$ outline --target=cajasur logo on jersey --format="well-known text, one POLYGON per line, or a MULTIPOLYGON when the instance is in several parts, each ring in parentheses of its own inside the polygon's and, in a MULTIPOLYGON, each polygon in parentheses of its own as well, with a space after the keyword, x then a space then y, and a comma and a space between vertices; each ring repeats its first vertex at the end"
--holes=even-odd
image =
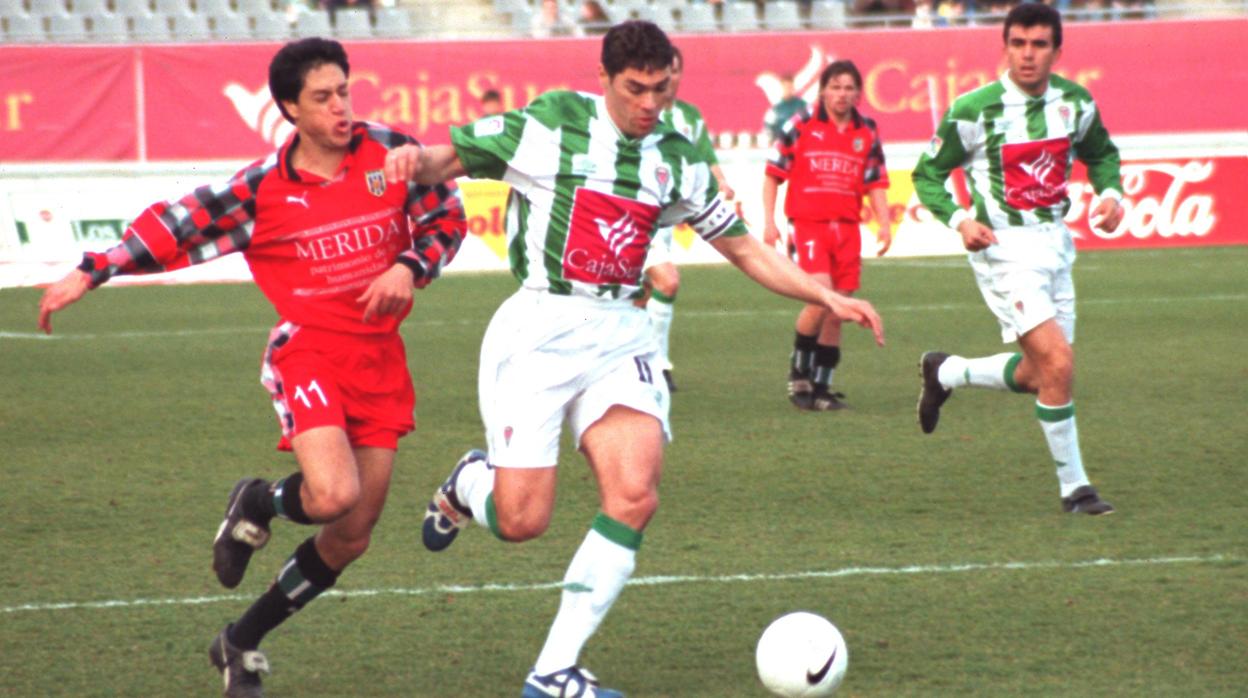
POLYGON ((1028 210, 1060 204, 1066 197, 1067 175, 1070 141, 1065 136, 1046 140, 1006 144, 1001 147, 1001 156, 1006 204, 1020 210, 1028 210))
POLYGON ((579 187, 575 192, 570 224, 562 260, 564 277, 569 280, 598 284, 617 284, 638 285, 647 250, 659 215, 659 207, 627 198, 579 187))

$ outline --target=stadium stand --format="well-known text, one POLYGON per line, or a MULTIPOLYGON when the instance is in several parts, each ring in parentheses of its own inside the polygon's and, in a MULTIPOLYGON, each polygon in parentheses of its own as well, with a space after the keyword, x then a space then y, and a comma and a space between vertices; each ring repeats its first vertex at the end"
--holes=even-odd
POLYGON ((233 12, 215 14, 211 17, 212 23, 212 35, 219 40, 229 41, 248 40, 253 36, 248 18, 233 12))
POLYGON ((189 13, 183 14, 175 14, 171 16, 173 40, 183 42, 209 41, 215 38, 212 32, 207 16, 200 14, 193 14, 189 13))
POLYGON ((173 40, 168 17, 164 15, 152 14, 130 17, 131 35, 134 40, 141 42, 168 42, 173 40))
POLYGON ((690 4, 681 9, 681 15, 679 27, 682 31, 693 32, 709 32, 718 30, 718 21, 715 14, 715 8, 708 4, 697 3, 699 4, 690 4))
POLYGON ((86 18, 92 18, 107 14, 111 14, 106 0, 71 0, 72 9, 73 13, 86 18))
POLYGON ((803 28, 803 24, 800 14, 800 8, 795 0, 777 0, 763 4, 763 23, 766 29, 782 31, 799 30, 803 28))
POLYGON ((24 13, 9 16, 5 23, 5 41, 13 43, 37 43, 45 41, 47 37, 43 25, 42 18, 36 17, 24 13))
POLYGON ((47 33, 49 41, 70 43, 77 42, 87 42, 90 38, 85 17, 75 14, 62 13, 53 15, 47 17, 47 33))
POLYGON ((407 9, 399 7, 377 8, 374 34, 379 38, 397 39, 410 38, 413 34, 413 28, 410 14, 407 9))
POLYGON ((64 0, 29 0, 29 15, 37 17, 49 17, 55 15, 63 15, 67 13, 67 9, 64 0))
POLYGON ((842 29, 846 27, 846 18, 847 14, 845 4, 839 0, 816 0, 810 7, 810 24, 812 29, 842 29))
POLYGON ((335 36, 341 39, 368 39, 373 37, 373 30, 370 20, 368 9, 343 9, 336 10, 333 19, 335 36))
POLYGON ((91 34, 92 40, 107 43, 123 43, 129 41, 129 32, 127 18, 121 15, 109 13, 91 17, 91 34))
POLYGON ((256 14, 251 17, 253 23, 252 34, 254 38, 264 40, 284 40, 291 37, 291 26, 283 16, 270 10, 256 14))
POLYGON ((196 5, 196 12, 211 18, 237 14, 228 0, 197 0, 196 5))
POLYGON ((760 27, 757 12, 757 6, 750 0, 730 0, 722 4, 722 19, 723 27, 729 31, 757 31, 760 27))
POLYGON ((152 10, 148 0, 114 0, 114 7, 117 14, 131 18, 143 16, 152 14, 152 10))
POLYGON ((323 10, 312 10, 305 12, 301 12, 297 17, 294 24, 294 32, 296 37, 328 36, 332 34, 332 25, 328 12, 323 10))

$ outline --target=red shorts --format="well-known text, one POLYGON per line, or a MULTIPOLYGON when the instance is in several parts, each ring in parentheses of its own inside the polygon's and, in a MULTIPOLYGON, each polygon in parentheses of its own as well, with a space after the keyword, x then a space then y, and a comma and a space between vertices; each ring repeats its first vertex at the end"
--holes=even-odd
POLYGON ((832 279, 834 289, 841 291, 855 291, 860 287, 861 265, 861 234, 859 222, 793 220, 791 245, 790 250, 795 262, 809 274, 826 274, 832 279))
POLYGON ((355 335, 299 327, 290 323, 282 323, 272 331, 262 367, 262 382, 269 391, 282 428, 282 437, 278 445, 279 450, 291 450, 290 439, 314 427, 335 426, 344 430, 352 447, 377 447, 395 449, 399 438, 414 429, 415 393, 407 366, 404 345, 398 334, 377 336, 355 335))

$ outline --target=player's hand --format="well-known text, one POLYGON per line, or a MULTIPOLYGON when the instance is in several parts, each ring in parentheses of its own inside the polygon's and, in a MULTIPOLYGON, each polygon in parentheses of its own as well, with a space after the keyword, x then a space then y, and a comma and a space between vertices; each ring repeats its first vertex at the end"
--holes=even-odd
POLYGON ((967 218, 959 225, 957 231, 962 236, 965 249, 972 252, 983 250, 989 246, 997 243, 997 239, 992 229, 972 219, 967 218))
POLYGON ((735 198, 735 190, 725 181, 720 181, 718 184, 718 188, 724 200, 729 201, 733 201, 735 198))
POLYGON ((1125 212, 1120 203, 1115 198, 1103 198, 1090 215, 1089 221, 1097 228, 1106 232, 1111 232, 1117 229, 1123 218, 1125 212))
POLYGON ((873 307, 868 301, 847 296, 829 290, 825 304, 828 309, 840 319, 854 322, 872 331, 878 346, 884 346, 885 342, 882 320, 873 307))
POLYGON ((41 298, 38 325, 46 334, 52 334, 51 318, 52 314, 79 300, 91 288, 91 280, 89 275, 78 269, 74 269, 64 277, 47 288, 41 298))
POLYGON ((412 144, 405 144, 389 151, 386 156, 383 167, 387 181, 393 183, 404 183, 414 180, 423 167, 423 160, 424 150, 423 146, 412 144))
POLYGON ((885 227, 881 227, 877 234, 877 240, 878 246, 877 256, 883 256, 889 249, 893 240, 893 237, 890 230, 885 227))
POLYGON ((365 304, 363 320, 366 324, 374 318, 400 313, 411 303, 414 279, 412 271, 404 265, 397 263, 372 281, 363 294, 356 301, 365 304))
POLYGON ((768 221, 764 227, 763 236, 763 241, 765 245, 773 249, 780 240, 780 231, 773 221, 768 221))

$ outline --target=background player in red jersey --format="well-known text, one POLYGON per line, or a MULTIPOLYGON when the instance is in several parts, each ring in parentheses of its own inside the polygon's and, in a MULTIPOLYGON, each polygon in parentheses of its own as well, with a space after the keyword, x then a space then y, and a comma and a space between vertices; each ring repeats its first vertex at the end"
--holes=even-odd
POLYGON ((264 635, 332 585, 345 567, 364 553, 384 505, 399 438, 412 430, 415 397, 398 326, 412 307, 412 289, 426 286, 456 254, 467 224, 454 182, 430 185, 387 183, 382 170, 387 152, 415 140, 379 125, 354 121, 348 84, 349 62, 340 43, 314 37, 285 45, 270 62, 269 91, 297 132, 276 153, 249 166, 224 185, 201 187, 179 200, 154 204, 136 219, 120 244, 104 253, 88 253, 79 267, 46 290, 40 305, 39 327, 51 333, 51 316, 114 275, 148 273, 179 268, 239 250, 246 258, 256 282, 280 315, 263 360, 262 381, 270 392, 284 432, 278 448, 294 451, 300 470, 273 483, 257 478, 240 479, 229 496, 225 517, 214 541, 214 571, 227 589, 239 585, 252 552, 266 544, 273 516, 320 528, 295 549, 267 591, 235 622, 226 626, 212 643, 209 657, 225 678, 225 697, 261 696, 260 673, 269 670, 266 658, 256 649, 264 635))
MULTIPOLYGON (((819 102, 813 116, 802 113, 787 123, 766 168, 763 190, 764 243, 775 246, 780 234, 775 222, 775 208, 780 182, 789 181, 784 210, 791 224, 790 249, 800 267, 823 285, 848 296, 860 287, 861 261, 860 227, 862 198, 867 195, 879 224, 879 256, 891 246, 891 222, 886 194, 889 185, 880 139, 874 122, 856 110, 862 89, 862 77, 852 61, 843 60, 830 63, 821 74, 819 102)), ((841 393, 831 391, 832 378, 840 358, 841 320, 821 306, 807 304, 798 315, 788 385, 790 399, 799 409, 822 411, 845 408, 841 393)))

